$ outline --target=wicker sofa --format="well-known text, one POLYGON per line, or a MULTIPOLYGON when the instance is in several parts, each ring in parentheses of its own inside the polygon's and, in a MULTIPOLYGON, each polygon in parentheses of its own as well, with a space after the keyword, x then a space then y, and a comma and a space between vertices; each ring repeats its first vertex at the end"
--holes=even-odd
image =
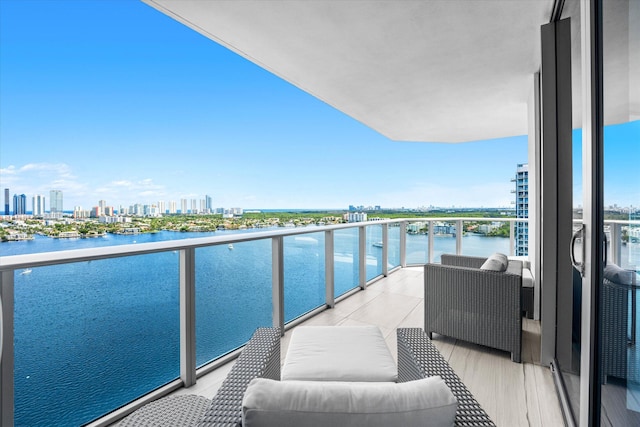
POLYGON ((510 259, 505 272, 479 269, 488 258, 483 258, 444 254, 441 259, 441 264, 425 264, 425 330, 430 337, 435 333, 510 352, 512 361, 520 363, 521 359, 522 321, 522 261, 510 259))
MULTIPOLYGON (((280 375, 280 334, 276 328, 259 328, 243 351, 212 402, 200 396, 190 395, 170 396, 151 403, 139 409, 121 422, 119 427, 144 426, 163 426, 235 427, 242 425, 242 405, 244 393, 252 379, 259 377, 277 379, 280 375)), ((439 375, 444 381, 458 401, 455 420, 456 426, 496 426, 435 347, 421 328, 399 328, 397 332, 398 352, 398 382, 406 382, 439 375)))

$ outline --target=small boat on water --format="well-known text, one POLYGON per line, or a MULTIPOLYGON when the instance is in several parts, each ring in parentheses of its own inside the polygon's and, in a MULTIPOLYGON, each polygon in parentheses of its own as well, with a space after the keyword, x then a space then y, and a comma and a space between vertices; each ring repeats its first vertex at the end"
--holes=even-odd
POLYGON ((24 275, 26 275, 31 273, 32 271, 32 269, 28 268, 24 270, 19 274, 24 275))
POLYGON ((233 244, 228 244, 228 248, 229 250, 233 250, 234 249, 233 244))
POLYGON ((383 242, 376 242, 372 244, 372 246, 382 248, 383 246, 383 242))

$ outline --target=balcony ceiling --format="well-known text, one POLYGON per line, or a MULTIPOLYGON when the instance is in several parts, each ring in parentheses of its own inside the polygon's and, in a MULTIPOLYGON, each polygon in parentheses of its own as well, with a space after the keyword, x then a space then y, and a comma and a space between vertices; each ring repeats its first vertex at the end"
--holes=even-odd
POLYGON ((554 0, 519 0, 337 1, 256 1, 142 0, 152 6, 393 140, 401 141, 460 142, 527 134, 527 102, 532 86, 533 73, 539 70, 540 26, 549 21, 554 0))

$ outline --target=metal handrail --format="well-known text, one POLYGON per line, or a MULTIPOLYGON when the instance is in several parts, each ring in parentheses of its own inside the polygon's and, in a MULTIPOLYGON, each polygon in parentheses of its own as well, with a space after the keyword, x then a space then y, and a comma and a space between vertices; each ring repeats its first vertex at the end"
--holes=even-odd
POLYGON ((252 241, 276 237, 282 237, 374 225, 435 221, 450 222, 488 221, 503 222, 528 222, 527 218, 491 218, 447 217, 427 218, 408 218, 371 221, 343 224, 318 226, 310 226, 292 229, 288 228, 276 230, 253 232, 228 235, 144 243, 62 251, 48 252, 0 257, 0 272, 5 271, 86 261, 154 253, 252 241))

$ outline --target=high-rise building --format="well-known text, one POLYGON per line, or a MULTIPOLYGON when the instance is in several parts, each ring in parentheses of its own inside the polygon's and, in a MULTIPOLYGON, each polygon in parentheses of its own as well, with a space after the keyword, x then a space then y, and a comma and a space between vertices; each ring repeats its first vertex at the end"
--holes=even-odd
POLYGON ((10 193, 9 188, 5 188, 4 191, 4 214, 6 215, 10 215, 10 193))
POLYGON ((197 200, 195 199, 191 199, 191 213, 198 213, 197 202, 197 200))
POLYGON ((207 213, 211 213, 213 212, 212 197, 208 195, 205 195, 205 212, 207 213))
POLYGON ((45 198, 42 194, 37 194, 33 196, 32 201, 32 215, 37 216, 44 216, 45 210, 45 198))
POLYGON ((181 214, 186 214, 188 213, 187 209, 187 203, 188 203, 187 199, 182 199, 180 200, 181 206, 181 214))
POLYGON ((15 194, 14 193, 13 200, 13 215, 22 215, 26 214, 26 207, 27 203, 26 200, 26 195, 24 194, 19 195, 15 194))
POLYGON ((159 214, 161 214, 161 215, 166 213, 166 202, 164 201, 158 201, 157 208, 159 214))
POLYGON ((50 190, 50 213, 63 213, 63 194, 61 190, 50 190))
POLYGON ((177 213, 177 206, 176 202, 172 200, 172 201, 169 202, 169 212, 170 214, 174 214, 177 213))
MULTIPOLYGON (((514 180, 516 184, 515 192, 516 196, 516 218, 528 218, 528 163, 523 164, 518 164, 516 176, 514 180)), ((528 222, 515 222, 515 247, 516 255, 521 256, 528 255, 528 222)))

